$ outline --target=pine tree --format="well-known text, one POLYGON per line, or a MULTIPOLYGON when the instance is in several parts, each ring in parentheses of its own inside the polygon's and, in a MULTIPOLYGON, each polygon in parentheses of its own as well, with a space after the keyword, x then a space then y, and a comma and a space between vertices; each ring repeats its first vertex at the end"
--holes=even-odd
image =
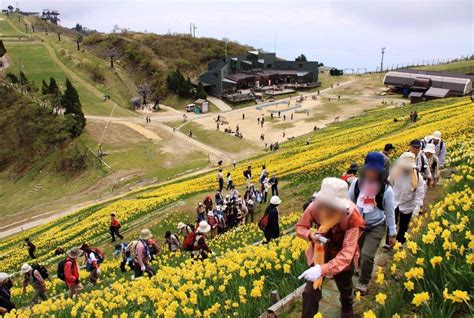
POLYGON ((61 99, 61 103, 63 108, 65 109, 66 127, 73 137, 79 136, 82 132, 85 126, 86 121, 84 115, 80 101, 77 91, 69 80, 70 79, 66 79, 66 89, 61 99))
POLYGON ((7 51, 4 45, 3 40, 0 40, 0 57, 3 57, 7 52, 7 51))
POLYGON ((26 85, 28 84, 28 80, 26 76, 23 72, 24 71, 20 71, 20 73, 19 80, 21 85, 26 85))
POLYGON ((199 82, 195 91, 195 95, 194 98, 197 99, 205 99, 207 98, 207 94, 204 89, 202 82, 199 82))
POLYGON ((50 81, 48 87, 48 94, 50 94, 54 96, 60 96, 61 94, 61 92, 57 84, 56 80, 52 77, 51 76, 50 81))
POLYGON ((46 81, 44 80, 42 80, 41 93, 43 95, 47 95, 49 92, 49 87, 46 81))

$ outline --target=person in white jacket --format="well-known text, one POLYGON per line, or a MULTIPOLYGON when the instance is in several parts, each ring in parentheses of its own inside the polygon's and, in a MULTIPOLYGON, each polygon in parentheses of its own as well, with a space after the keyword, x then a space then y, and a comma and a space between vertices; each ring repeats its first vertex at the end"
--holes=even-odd
POLYGON ((435 131, 431 136, 427 136, 422 140, 423 148, 424 150, 429 144, 433 144, 435 148, 435 153, 438 158, 439 164, 439 165, 442 169, 445 163, 446 155, 446 143, 441 137, 441 132, 439 131, 435 131))
POLYGON ((399 157, 390 173, 388 180, 393 187, 395 202, 395 213, 396 223, 398 223, 397 241, 403 244, 406 242, 405 234, 408 230, 411 219, 418 216, 422 205, 425 193, 425 187, 422 175, 418 172, 417 168, 415 155, 410 152, 405 152, 399 157))

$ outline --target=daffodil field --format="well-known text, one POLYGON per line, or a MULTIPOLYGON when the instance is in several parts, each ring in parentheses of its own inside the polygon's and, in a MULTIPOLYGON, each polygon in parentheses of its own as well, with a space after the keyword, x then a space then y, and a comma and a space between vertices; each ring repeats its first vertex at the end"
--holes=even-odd
POLYGON ((450 148, 449 166, 457 168, 458 172, 446 186, 452 191, 443 199, 430 207, 429 213, 415 219, 407 236, 406 249, 396 245, 392 263, 385 268, 379 267, 375 282, 380 285, 379 290, 374 299, 368 299, 367 307, 379 309, 367 313, 367 317, 403 317, 404 315, 439 318, 446 317, 472 317, 474 310, 472 302, 474 295, 474 194, 474 141, 471 136, 457 137, 450 148))
MULTIPOLYGON (((407 249, 399 249, 394 256, 394 265, 379 270, 377 279, 380 289, 377 299, 371 299, 367 317, 390 317, 414 312, 422 317, 449 317, 454 313, 466 313, 473 309, 469 301, 473 295, 474 236, 470 217, 472 213, 473 157, 474 145, 472 141, 474 105, 469 99, 449 99, 417 104, 415 108, 419 114, 420 121, 411 125, 404 119, 415 106, 406 106, 390 109, 386 108, 370 111, 360 117, 328 127, 312 134, 310 146, 305 144, 306 138, 284 144, 281 151, 241 163, 238 172, 249 164, 255 167, 266 164, 268 170, 294 182, 313 182, 325 176, 338 175, 353 161, 361 161, 368 151, 381 150, 386 142, 392 142, 400 153, 411 140, 431 134, 435 130, 441 129, 449 147, 449 165, 460 171, 452 179, 458 186, 452 193, 431 208, 429 213, 417 219, 407 249), (405 313, 401 311, 400 303, 407 304, 405 313)), ((271 304, 270 291, 276 289, 283 296, 302 284, 296 278, 306 267, 304 253, 307 243, 289 234, 268 245, 254 244, 263 238, 256 224, 247 224, 217 237, 209 243, 217 256, 203 262, 192 262, 186 254, 163 253, 153 264, 159 271, 152 279, 130 280, 131 273, 120 273, 118 260, 107 260, 101 267, 102 272, 99 287, 89 288, 76 300, 66 299, 64 283, 55 278, 48 285, 48 292, 56 297, 30 308, 26 306, 6 317, 52 316, 57 317, 162 317, 224 317, 229 316, 256 317, 271 304)), ((54 260, 53 251, 59 245, 67 249, 85 242, 100 242, 102 236, 107 234, 110 213, 115 212, 125 226, 187 196, 213 190, 216 186, 215 173, 209 173, 179 182, 160 186, 133 199, 119 200, 106 205, 83 210, 44 225, 31 229, 0 242, 0 271, 15 272, 29 258, 21 243, 26 236, 32 238, 38 248, 39 262, 47 264, 54 260)), ((290 228, 295 224, 301 214, 295 213, 282 218, 282 228, 290 228)), ((23 307, 28 304, 30 294, 22 295, 20 288, 14 288, 13 296, 23 307)), ((234 176, 235 184, 241 185, 245 182, 241 173, 234 176)))

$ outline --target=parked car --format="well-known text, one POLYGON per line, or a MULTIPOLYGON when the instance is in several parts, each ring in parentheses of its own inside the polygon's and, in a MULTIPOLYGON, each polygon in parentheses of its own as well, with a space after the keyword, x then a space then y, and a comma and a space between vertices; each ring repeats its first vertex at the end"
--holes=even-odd
POLYGON ((188 104, 186 107, 186 111, 189 112, 194 112, 196 105, 194 104, 188 104))

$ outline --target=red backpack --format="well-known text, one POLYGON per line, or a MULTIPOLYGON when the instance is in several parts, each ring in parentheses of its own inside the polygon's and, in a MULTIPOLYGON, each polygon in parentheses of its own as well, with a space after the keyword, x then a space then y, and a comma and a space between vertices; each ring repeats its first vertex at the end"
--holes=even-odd
POLYGON ((197 234, 193 231, 189 233, 188 233, 186 237, 184 238, 182 246, 185 250, 189 251, 193 251, 193 247, 196 235, 197 234))
POLYGON ((262 217, 258 223, 259 228, 263 231, 265 231, 266 228, 268 224, 269 220, 269 214, 267 213, 265 213, 262 217))

